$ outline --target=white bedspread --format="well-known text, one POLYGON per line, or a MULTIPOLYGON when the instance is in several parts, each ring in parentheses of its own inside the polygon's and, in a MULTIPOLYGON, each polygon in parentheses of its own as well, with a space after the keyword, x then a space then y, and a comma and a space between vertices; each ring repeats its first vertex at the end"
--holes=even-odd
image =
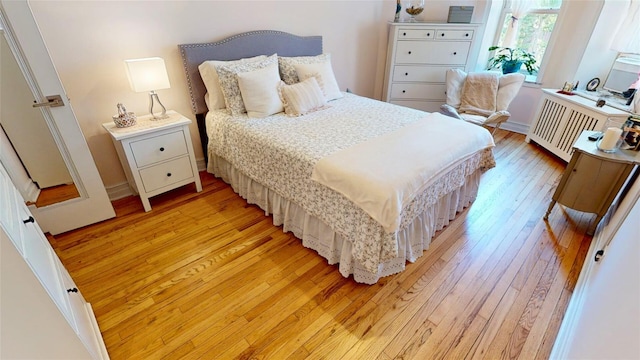
MULTIPOLYGON (((383 227, 360 207, 343 195, 311 179, 314 166, 321 159, 339 151, 398 130, 424 118, 427 113, 345 93, 343 98, 329 102, 331 108, 294 118, 279 114, 263 118, 249 118, 245 115, 233 117, 221 111, 210 112, 207 116, 207 131, 209 139, 209 152, 223 158, 238 171, 284 198, 299 205, 311 216, 316 217, 350 242, 354 260, 372 274, 377 274, 381 262, 398 256, 398 232, 386 232, 383 227)), ((441 197, 460 187, 468 176, 480 169, 488 169, 495 165, 491 150, 479 151, 438 178, 401 211, 400 229, 405 229, 428 208, 436 204, 441 197)), ((477 132, 486 132, 484 128, 461 121, 459 123, 477 132)), ((451 144, 467 141, 456 134, 448 133, 451 144)), ((272 204, 265 204, 263 208, 269 214, 272 204)), ((208 170, 215 173, 212 163, 208 163, 208 170)))
POLYGON ((393 232, 399 230, 402 209, 427 187, 431 185, 436 177, 480 151, 494 146, 493 138, 488 131, 480 131, 473 125, 433 112, 421 120, 388 134, 371 139, 323 158, 316 163, 312 175, 312 179, 344 195, 382 225, 386 232, 393 232))

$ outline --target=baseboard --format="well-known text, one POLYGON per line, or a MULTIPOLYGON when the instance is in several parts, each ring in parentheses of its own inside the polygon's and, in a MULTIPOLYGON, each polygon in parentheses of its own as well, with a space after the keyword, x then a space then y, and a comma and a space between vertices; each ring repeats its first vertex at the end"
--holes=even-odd
POLYGON ((199 172, 200 171, 205 171, 206 169, 206 163, 204 158, 198 158, 200 159, 196 159, 196 164, 199 172))
POLYGON ((135 195, 130 187, 128 182, 124 182, 112 187, 106 187, 107 194, 111 202, 112 201, 117 200, 128 196, 135 195))
POLYGON ((528 133, 530 126, 525 124, 515 122, 511 122, 507 121, 500 126, 500 129, 502 129, 526 135, 528 133))

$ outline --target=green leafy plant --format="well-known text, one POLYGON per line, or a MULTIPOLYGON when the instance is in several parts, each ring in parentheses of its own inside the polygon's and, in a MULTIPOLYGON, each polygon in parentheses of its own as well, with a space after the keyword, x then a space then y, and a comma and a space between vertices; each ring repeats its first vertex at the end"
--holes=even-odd
POLYGON ((518 63, 518 62, 525 66, 530 75, 538 70, 538 67, 536 66, 537 60, 534 55, 522 49, 518 48, 501 47, 497 46, 492 46, 487 50, 491 51, 495 51, 493 55, 489 60, 488 69, 498 68, 502 68, 504 73, 505 68, 511 64, 518 63))

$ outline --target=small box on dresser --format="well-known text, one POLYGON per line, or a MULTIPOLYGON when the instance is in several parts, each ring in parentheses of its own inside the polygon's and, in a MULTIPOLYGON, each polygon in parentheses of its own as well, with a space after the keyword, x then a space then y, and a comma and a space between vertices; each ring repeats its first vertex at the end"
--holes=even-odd
POLYGON ((402 23, 401 23, 390 23, 389 37, 383 95, 383 100, 395 104, 431 112, 437 112, 442 104, 446 103, 446 90, 445 75, 447 69, 456 68, 471 71, 476 62, 478 52, 479 26, 475 24, 402 23))
POLYGON ((122 128, 117 127, 113 121, 102 125, 110 134, 132 190, 140 196, 145 212, 152 209, 148 198, 187 184, 194 183, 199 193, 202 189, 191 140, 189 128, 191 120, 174 111, 167 111, 168 119, 153 120, 150 115, 138 117, 136 125, 122 128))

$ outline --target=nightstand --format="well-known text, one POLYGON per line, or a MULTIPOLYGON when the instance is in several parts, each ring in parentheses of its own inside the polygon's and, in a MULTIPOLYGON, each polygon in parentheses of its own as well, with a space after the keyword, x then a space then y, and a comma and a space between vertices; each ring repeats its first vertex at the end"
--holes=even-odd
POLYGON ((573 146, 574 152, 557 188, 552 196, 552 200, 544 217, 546 221, 556 201, 575 210, 596 214, 596 218, 587 231, 592 236, 598 224, 608 210, 613 201, 626 181, 630 173, 640 161, 640 152, 619 149, 613 153, 606 153, 597 149, 595 141, 588 140, 588 136, 595 133, 595 131, 583 131, 578 138, 573 146))
POLYGON ((146 213, 152 209, 148 198, 187 184, 195 183, 197 192, 203 191, 195 159, 189 128, 191 120, 174 111, 167 111, 168 118, 159 120, 152 120, 150 115, 138 117, 136 125, 119 129, 113 122, 101 124, 110 133, 130 186, 140 197, 146 213))

